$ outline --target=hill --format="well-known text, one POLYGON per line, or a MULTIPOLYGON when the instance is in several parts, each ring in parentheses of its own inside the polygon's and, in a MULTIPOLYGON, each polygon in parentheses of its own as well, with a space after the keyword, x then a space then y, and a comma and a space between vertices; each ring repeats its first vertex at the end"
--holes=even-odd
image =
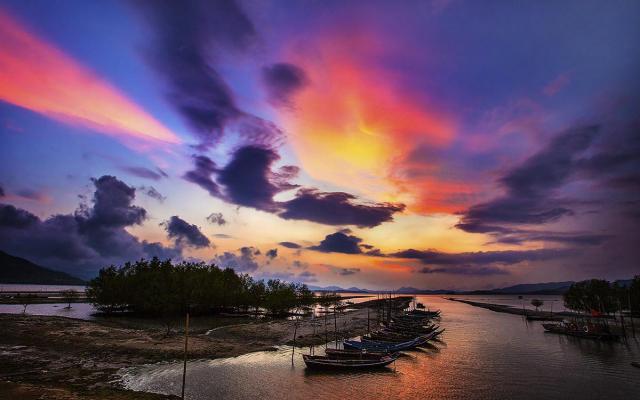
POLYGON ((0 283, 11 284, 39 284, 62 285, 81 285, 85 283, 84 281, 60 271, 56 271, 39 266, 23 258, 12 256, 0 250, 0 283))

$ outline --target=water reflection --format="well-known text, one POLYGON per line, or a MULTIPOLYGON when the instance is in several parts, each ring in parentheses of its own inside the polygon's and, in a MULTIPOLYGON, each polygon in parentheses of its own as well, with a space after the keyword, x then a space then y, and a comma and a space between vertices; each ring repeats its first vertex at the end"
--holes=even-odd
MULTIPOLYGON (((205 360, 188 363, 187 395, 189 399, 212 399, 225 398, 244 399, 267 398, 291 399, 312 398, 334 399, 357 398, 361 400, 387 397, 404 399, 562 399, 568 397, 622 399, 637 398, 640 394, 640 371, 628 365, 633 359, 640 359, 640 349, 637 341, 625 343, 603 343, 544 333, 538 322, 527 322, 518 316, 498 313, 433 296, 420 296, 418 301, 443 311, 441 324, 446 330, 442 340, 418 351, 409 352, 384 371, 352 372, 312 372, 306 369, 298 352, 308 352, 309 348, 297 350, 292 367, 290 348, 283 348, 275 352, 256 353, 224 360, 205 360)), ((124 382, 132 389, 179 394, 181 378, 181 363, 149 366, 127 371, 124 382)), ((323 351, 316 349, 316 355, 323 351)))

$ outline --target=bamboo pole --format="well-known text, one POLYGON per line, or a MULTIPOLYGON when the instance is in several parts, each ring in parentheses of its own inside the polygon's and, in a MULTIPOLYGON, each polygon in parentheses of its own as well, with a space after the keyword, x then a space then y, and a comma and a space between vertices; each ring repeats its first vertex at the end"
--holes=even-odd
POLYGON ((188 311, 186 315, 185 328, 185 334, 184 351, 183 374, 182 380, 182 384, 181 399, 182 399, 184 400, 185 396, 186 372, 187 364, 188 340, 189 324, 189 314, 188 311))

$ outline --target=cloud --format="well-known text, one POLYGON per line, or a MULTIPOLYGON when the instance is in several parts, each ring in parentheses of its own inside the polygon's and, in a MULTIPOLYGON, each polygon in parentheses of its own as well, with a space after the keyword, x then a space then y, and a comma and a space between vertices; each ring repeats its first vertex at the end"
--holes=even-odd
POLYGON ((216 233, 218 234, 213 234, 213 236, 217 238, 221 238, 226 239, 231 238, 233 237, 227 234, 216 233))
POLYGON ((335 268, 335 272, 342 276, 346 276, 353 275, 360 272, 361 271, 360 268, 335 268))
POLYGON ((282 134, 275 125, 245 112, 239 108, 231 90, 214 66, 218 52, 243 51, 257 38, 253 24, 235 0, 212 2, 201 0, 185 0, 178 3, 168 2, 159 5, 146 2, 135 2, 149 22, 153 32, 153 41, 147 53, 149 63, 165 81, 168 90, 167 98, 198 136, 200 150, 217 144, 230 124, 234 124, 234 131, 255 143, 260 142, 270 143, 282 134))
POLYGON ((362 252, 360 245, 363 239, 352 235, 348 235, 342 232, 337 232, 332 234, 327 235, 324 240, 321 241, 319 245, 309 247, 309 249, 328 253, 333 252, 349 254, 361 254, 362 252))
POLYGON ((496 251, 452 253, 446 253, 433 250, 424 250, 408 249, 393 253, 388 255, 392 257, 410 259, 418 259, 422 264, 435 265, 452 265, 456 266, 465 265, 487 265, 491 264, 508 265, 512 265, 527 261, 544 261, 564 257, 575 254, 575 250, 565 249, 541 249, 516 251, 512 250, 502 251, 496 251))
POLYGON ((244 146, 235 151, 230 162, 218 172, 218 183, 224 187, 225 197, 232 203, 275 213, 278 209, 278 205, 273 200, 273 196, 282 191, 291 189, 298 186, 287 182, 298 173, 297 167, 287 166, 281 169, 278 174, 271 171, 272 164, 280 158, 274 150, 256 146, 244 146))
POLYGON ((5 197, 6 195, 3 187, 1 185, 0 187, 0 197, 5 197))
POLYGON ((460 266, 450 266, 445 268, 439 267, 438 268, 426 267, 421 268, 418 272, 424 274, 443 274, 460 275, 479 276, 502 275, 508 275, 509 271, 493 266, 478 266, 462 265, 460 266))
POLYGON ((219 187, 213 180, 211 176, 214 173, 218 171, 215 163, 208 157, 201 155, 194 155, 192 158, 194 162, 194 169, 186 172, 183 178, 188 181, 194 183, 204 189, 213 197, 220 197, 221 195, 219 187))
POLYGON ((546 147, 506 174, 498 181, 505 188, 506 194, 488 202, 475 205, 463 213, 460 223, 455 227, 473 233, 503 233, 510 230, 509 225, 528 224, 542 224, 555 221, 564 216, 573 215, 573 211, 554 198, 554 191, 563 185, 574 172, 579 164, 579 157, 590 145, 601 128, 595 125, 568 130, 555 137, 546 147))
POLYGON ((261 253, 257 248, 247 246, 239 249, 237 254, 232 252, 225 252, 222 254, 215 257, 213 261, 215 264, 224 268, 231 268, 238 272, 253 272, 258 270, 259 266, 255 257, 261 253))
POLYGON ((283 241, 284 242, 279 242, 279 246, 280 245, 287 248, 294 249, 298 249, 302 247, 302 246, 298 244, 293 242, 283 241))
POLYGON ((19 209, 12 205, 4 204, 0 206, 0 227, 5 228, 5 227, 12 228, 24 228, 39 222, 39 218, 25 210, 19 209))
POLYGON ((266 252, 266 256, 270 259, 273 259, 277 257, 278 255, 278 249, 276 248, 272 249, 271 249, 266 252))
POLYGON ((292 102, 292 97, 295 93, 308 84, 308 78, 303 70, 299 67, 295 65, 287 63, 277 63, 262 68, 262 80, 267 89, 269 99, 274 105, 281 106, 291 106, 292 102))
POLYGON ((181 143, 179 137, 103 78, 82 65, 59 49, 31 32, 20 22, 0 9, 0 91, 0 100, 27 109, 68 124, 84 127, 116 138, 125 144, 135 149, 147 149, 150 144, 163 145, 181 143))
POLYGON ((384 222, 393 221, 393 213, 402 212, 405 208, 404 204, 390 203, 359 204, 352 201, 357 198, 350 194, 342 192, 321 192, 316 189, 304 188, 298 191, 294 199, 281 203, 284 211, 279 214, 284 219, 300 219, 330 225, 354 225, 360 227, 374 227, 384 222))
POLYGON ((224 225, 228 222, 224 219, 224 217, 222 213, 212 213, 208 216, 207 216, 206 220, 212 224, 214 224, 220 226, 224 225))
POLYGON ((159 192, 152 186, 142 186, 137 189, 142 190, 145 195, 146 195, 163 203, 166 199, 166 197, 164 196, 159 192))
POLYGON ((167 178, 168 174, 159 168, 155 168, 155 170, 150 169, 145 167, 133 166, 123 166, 119 169, 141 178, 149 179, 157 181, 163 178, 167 178))
POLYGON ((156 256, 163 258, 181 258, 181 248, 166 247, 161 244, 142 241, 128 232, 125 228, 143 223, 147 216, 146 209, 133 205, 136 190, 113 176, 106 175, 92 181, 95 188, 91 205, 81 204, 73 214, 58 214, 43 220, 25 210, 9 205, 0 205, 0 245, 4 251, 30 260, 41 265, 62 270, 85 277, 92 277, 98 268, 113 264, 118 265, 131 260, 156 256))
POLYGON ((298 175, 298 168, 287 164, 274 171, 273 164, 281 158, 275 150, 261 146, 247 145, 239 148, 234 151, 229 162, 223 168, 219 168, 207 156, 194 156, 195 168, 185 174, 184 179, 197 184, 209 192, 213 196, 234 204, 249 207, 276 214, 285 219, 293 219, 306 220, 329 225, 355 225, 361 227, 373 227, 385 222, 393 220, 393 214, 404 210, 404 204, 388 203, 357 203, 355 196, 342 192, 321 192, 316 189, 304 188, 298 190, 293 199, 283 202, 277 202, 272 198, 279 193, 299 186, 290 182, 298 175))
POLYGON ((185 245, 197 248, 209 247, 211 243, 208 238, 204 235, 196 225, 190 224, 177 216, 173 216, 168 220, 160 224, 165 227, 169 237, 175 240, 176 246, 180 246, 185 245))

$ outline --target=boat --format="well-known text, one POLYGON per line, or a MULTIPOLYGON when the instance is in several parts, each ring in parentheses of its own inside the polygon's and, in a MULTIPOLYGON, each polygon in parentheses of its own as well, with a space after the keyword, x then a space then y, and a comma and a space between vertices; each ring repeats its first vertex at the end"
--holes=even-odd
POLYGON ((404 342, 375 341, 364 338, 360 341, 350 340, 343 340, 343 346, 348 349, 352 349, 372 351, 378 351, 397 352, 411 349, 423 345, 435 337, 434 331, 431 334, 420 337, 404 342))
POLYGON ((381 368, 386 366, 393 362, 397 359, 397 356, 386 355, 381 357, 378 359, 369 359, 365 358, 357 359, 344 359, 332 358, 325 356, 319 356, 303 355, 303 359, 307 367, 307 368, 320 369, 358 370, 363 369, 381 368))
POLYGON ((560 321, 564 318, 560 316, 548 315, 528 315, 530 314, 526 315, 526 319, 529 321, 560 321))
POLYGON ((561 334, 577 337, 601 340, 615 340, 619 339, 620 335, 612 332, 610 330, 606 325, 589 323, 579 325, 574 322, 563 322, 559 323, 543 323, 542 325, 546 332, 561 334))
POLYGON ((325 351, 326 356, 330 358, 341 359, 358 359, 362 358, 367 359, 379 359, 386 356, 392 355, 396 355, 396 353, 380 352, 362 350, 344 349, 334 349, 327 348, 325 351))

